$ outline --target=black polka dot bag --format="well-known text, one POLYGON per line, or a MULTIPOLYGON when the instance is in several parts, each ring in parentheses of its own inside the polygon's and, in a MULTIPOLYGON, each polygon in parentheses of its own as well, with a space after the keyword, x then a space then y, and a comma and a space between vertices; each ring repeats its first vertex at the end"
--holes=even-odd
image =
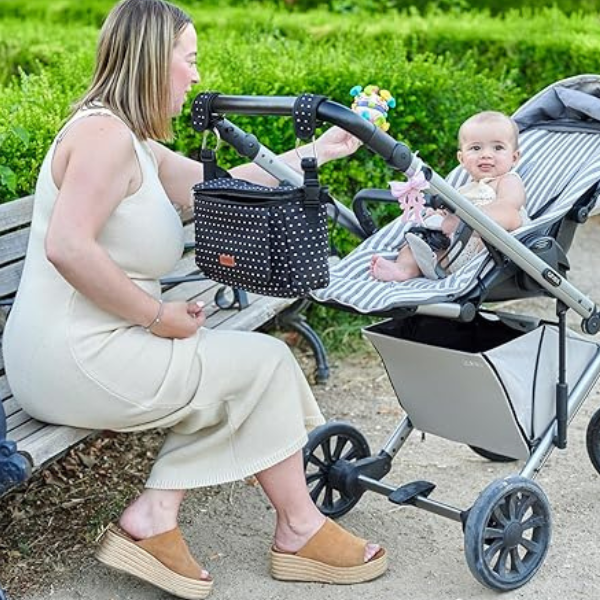
POLYGON ((217 178, 194 185, 195 239, 195 261, 200 270, 212 280, 251 292, 269 296, 294 297, 305 295, 312 290, 326 287, 329 282, 329 246, 326 205, 330 200, 327 190, 319 185, 316 173, 316 159, 305 158, 302 165, 305 173, 304 185, 300 187, 285 185, 274 187, 260 186, 244 180, 228 178, 217 178))

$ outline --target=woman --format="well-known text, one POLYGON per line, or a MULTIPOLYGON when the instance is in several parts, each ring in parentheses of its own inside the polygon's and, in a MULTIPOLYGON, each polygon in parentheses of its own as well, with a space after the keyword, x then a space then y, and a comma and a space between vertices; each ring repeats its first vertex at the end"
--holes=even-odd
MULTIPOLYGON (((255 474, 277 513, 271 560, 274 578, 349 583, 370 580, 386 571, 385 550, 363 541, 323 518, 310 499, 304 479, 301 449, 306 441, 306 429, 324 421, 301 371, 286 346, 274 338, 254 333, 210 331, 202 327, 206 317, 200 304, 161 301, 159 279, 179 260, 183 245, 182 225, 172 203, 188 209, 192 185, 202 179, 202 166, 165 148, 158 141, 171 137, 170 119, 181 111, 189 88, 200 80, 196 65, 196 33, 188 15, 164 0, 124 0, 113 8, 102 29, 98 45, 96 70, 91 85, 49 150, 39 174, 29 246, 21 283, 4 335, 4 352, 7 375, 16 399, 28 413, 41 420, 74 426, 123 431, 162 427, 170 429, 144 489, 104 535, 97 557, 104 562, 184 598, 202 598, 209 594, 213 581, 191 556, 177 525, 179 508, 187 489, 227 482, 255 474)), ((334 127, 316 142, 321 162, 355 151, 358 141, 334 127)), ((233 169, 234 175, 267 184, 271 179, 253 164, 233 169)), ((299 167, 295 151, 282 156, 293 167, 299 167)))

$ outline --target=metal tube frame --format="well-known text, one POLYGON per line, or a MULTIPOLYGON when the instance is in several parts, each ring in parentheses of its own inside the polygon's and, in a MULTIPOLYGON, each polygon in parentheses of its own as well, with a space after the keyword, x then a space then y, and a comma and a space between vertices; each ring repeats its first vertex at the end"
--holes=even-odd
MULTIPOLYGON (((599 348, 582 376, 578 382, 573 388, 568 398, 568 422, 570 423, 578 411, 600 377, 600 348, 599 348)), ((557 423, 555 419, 549 426, 520 472, 521 476, 533 479, 541 469, 555 447, 554 443, 558 432, 557 423)))

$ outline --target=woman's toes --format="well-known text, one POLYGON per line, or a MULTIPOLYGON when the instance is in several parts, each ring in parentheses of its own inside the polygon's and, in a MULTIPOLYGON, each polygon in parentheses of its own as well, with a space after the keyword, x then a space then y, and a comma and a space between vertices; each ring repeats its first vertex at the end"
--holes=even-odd
POLYGON ((365 548, 365 562, 367 562, 371 560, 377 553, 381 548, 378 544, 368 543, 365 548))

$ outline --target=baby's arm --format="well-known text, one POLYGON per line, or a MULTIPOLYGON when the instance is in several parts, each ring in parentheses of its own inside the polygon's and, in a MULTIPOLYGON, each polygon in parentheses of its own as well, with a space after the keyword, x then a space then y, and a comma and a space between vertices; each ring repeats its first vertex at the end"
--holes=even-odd
POLYGON ((525 190, 521 179, 515 174, 511 173, 499 178, 496 183, 496 199, 489 204, 480 208, 485 213, 501 226, 508 231, 513 231, 522 225, 522 219, 521 210, 525 205, 525 190))
MULTIPOLYGON (((521 179, 515 173, 509 173, 498 179, 495 183, 496 199, 488 204, 479 208, 501 226, 508 231, 513 231, 522 225, 522 217, 521 210, 525 204, 525 190, 521 179)), ((460 223, 460 219, 454 214, 448 214, 442 223, 442 231, 447 235, 452 235, 455 231, 460 223)))

